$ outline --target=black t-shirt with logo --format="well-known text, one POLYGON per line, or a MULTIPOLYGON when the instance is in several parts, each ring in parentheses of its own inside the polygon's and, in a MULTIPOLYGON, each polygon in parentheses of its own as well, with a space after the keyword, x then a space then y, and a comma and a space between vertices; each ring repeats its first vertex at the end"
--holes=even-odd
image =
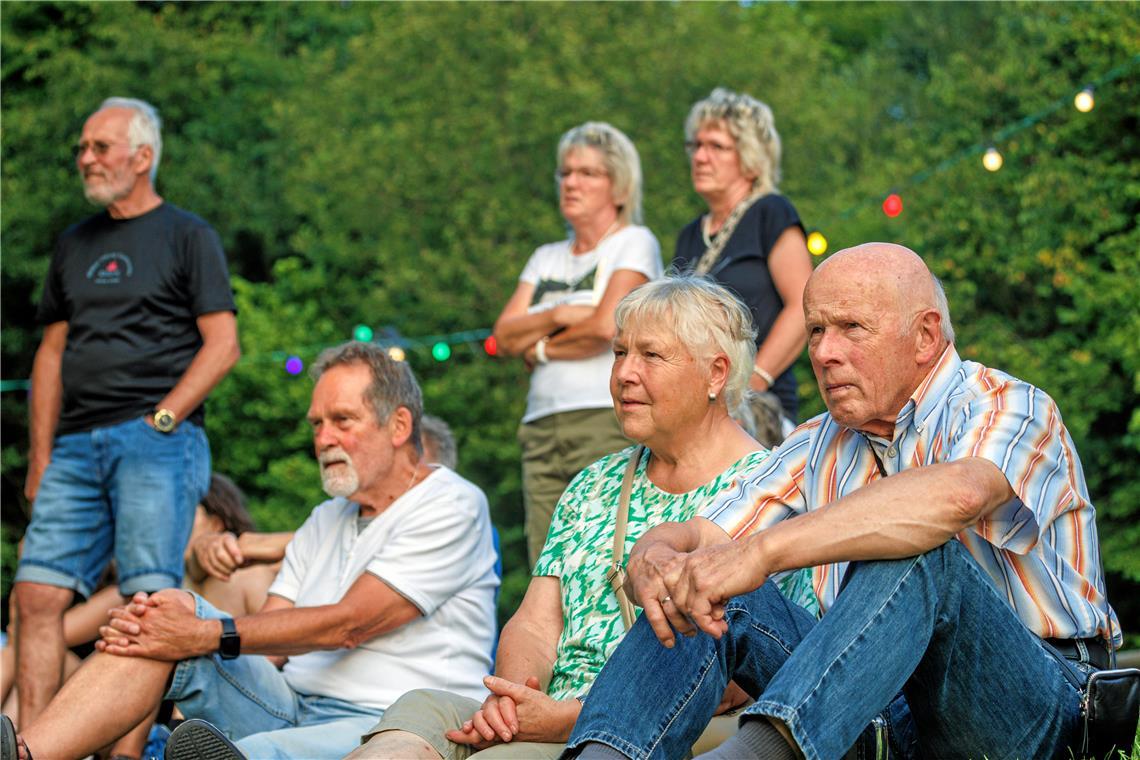
MULTIPOLYGON (((58 239, 36 318, 42 325, 66 321, 69 327, 62 363, 63 400, 57 434, 66 434, 114 424, 149 413, 178 381, 203 343, 195 321, 199 316, 217 311, 236 311, 223 250, 216 232, 200 218, 165 202, 153 210, 131 219, 114 219, 104 211, 69 228, 58 239)), ((200 405, 187 418, 201 425, 205 414, 200 405)))
MULTIPOLYGON (((783 195, 769 194, 756 201, 745 213, 710 271, 709 276, 732 291, 750 310, 757 333, 757 345, 763 343, 784 304, 770 275, 768 258, 780 235, 790 227, 804 228, 794 207, 783 195)), ((701 232, 701 217, 697 218, 679 232, 672 266, 685 272, 698 262, 706 249, 701 232)), ((793 420, 797 419, 798 407, 797 385, 791 366, 777 377, 770 390, 779 398, 784 409, 793 420)))

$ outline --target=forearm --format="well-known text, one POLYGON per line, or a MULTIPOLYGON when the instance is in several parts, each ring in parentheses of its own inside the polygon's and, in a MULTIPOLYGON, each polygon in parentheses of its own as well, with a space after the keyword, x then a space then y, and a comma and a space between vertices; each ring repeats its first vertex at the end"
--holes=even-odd
POLYGON ((172 410, 177 420, 183 420, 202 403, 209 393, 225 376, 236 363, 240 356, 236 330, 233 326, 233 315, 227 312, 227 327, 205 335, 203 344, 173 388, 158 402, 157 407, 172 410))
POLYGON ((652 528, 640 537, 631 551, 631 562, 634 557, 643 555, 656 544, 660 544, 674 552, 685 553, 694 551, 704 546, 725 542, 729 539, 722 529, 714 523, 702 517, 697 517, 683 522, 666 522, 652 528))
POLYGON ((543 632, 535 630, 515 617, 510 620, 501 631, 495 665, 495 676, 519 683, 525 683, 528 677, 532 676, 538 679, 543 691, 547 688, 552 677, 556 654, 556 642, 549 641, 543 632))
POLYGON ((522 354, 539 340, 551 334, 560 327, 555 321, 552 308, 532 313, 527 313, 501 318, 495 325, 493 331, 498 351, 509 356, 517 356, 522 354))
POLYGON ((362 628, 359 620, 353 619, 351 612, 335 604, 313 607, 298 607, 262 612, 235 620, 241 640, 243 653, 269 655, 295 655, 315 651, 345 649, 352 649, 364 641, 405 624, 409 619, 395 616, 385 621, 370 620, 368 629, 362 628))
POLYGON ((795 362, 804 349, 807 339, 802 309, 786 307, 779 313, 768 334, 759 347, 753 365, 761 368, 776 378, 795 362))
POLYGON ((33 365, 31 388, 31 399, 29 421, 29 452, 31 457, 44 461, 50 459, 54 435, 58 422, 62 401, 62 380, 61 376, 62 352, 41 346, 36 354, 33 365))
POLYGON ((548 341, 545 348, 545 353, 548 359, 555 360, 573 360, 593 357, 611 349, 613 334, 593 329, 586 322, 581 325, 569 328, 548 341))
POLYGON ((273 563, 281 561, 284 557, 286 548, 293 536, 293 531, 268 533, 247 532, 238 537, 238 544, 246 563, 273 563))
POLYGON ((987 460, 965 459, 907 470, 870 484, 834 503, 763 530, 748 539, 752 560, 769 575, 775 572, 845 561, 892 559, 915 556, 940 546, 1015 496, 1000 469, 987 460))

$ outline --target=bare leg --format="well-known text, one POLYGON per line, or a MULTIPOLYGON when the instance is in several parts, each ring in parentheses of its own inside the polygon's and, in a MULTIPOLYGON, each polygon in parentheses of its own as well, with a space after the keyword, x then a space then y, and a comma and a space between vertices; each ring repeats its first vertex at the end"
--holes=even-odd
POLYGON ((389 730, 375 735, 365 744, 358 748, 345 758, 345 760, 390 760, 396 758, 411 760, 441 760, 440 754, 427 742, 416 734, 398 730, 389 730))
POLYGON ((120 756, 134 758, 141 758, 144 749, 152 726, 157 718, 158 710, 157 705, 144 720, 124 736, 114 743, 106 755, 110 757, 120 756))
POLYGON ((73 590, 37 583, 21 582, 15 584, 13 590, 17 612, 16 651, 20 714, 23 724, 27 725, 41 712, 59 689, 62 679, 65 645, 63 626, 63 615, 73 598, 73 590))
POLYGON ((162 697, 175 663, 139 658, 95 653, 86 660, 83 666, 65 685, 38 718, 20 732, 34 756, 50 758, 57 757, 84 757, 120 738, 148 716, 162 697), (92 709, 93 704, 106 709, 92 709))

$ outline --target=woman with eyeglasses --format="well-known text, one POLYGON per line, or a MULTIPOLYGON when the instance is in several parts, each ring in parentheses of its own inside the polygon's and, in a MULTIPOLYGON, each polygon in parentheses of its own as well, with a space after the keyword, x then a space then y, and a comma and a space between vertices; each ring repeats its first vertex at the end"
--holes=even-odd
POLYGON ((493 327, 499 352, 522 357, 532 372, 526 409, 519 431, 522 454, 523 493, 529 563, 533 566, 543 548, 554 507, 572 477, 602 456, 629 446, 615 418, 607 384, 613 359, 614 311, 618 302, 634 288, 663 274, 659 244, 649 229, 641 225, 641 172, 639 156, 629 137, 605 122, 588 122, 567 131, 558 144, 556 177, 561 212, 571 231, 567 239, 538 247, 522 271, 520 282, 493 327))
POLYGON ((770 107, 748 95, 719 88, 693 106, 684 125, 694 190, 705 200, 709 210, 682 229, 678 237, 673 265, 678 271, 706 274, 733 291, 748 306, 757 330, 757 349, 750 386, 754 393, 751 409, 756 419, 756 438, 771 447, 784 438, 779 425, 796 421, 798 412, 797 386, 791 367, 807 343, 801 297, 812 268, 803 227, 794 206, 779 191, 781 145, 770 107), (777 399, 783 420, 774 416, 777 399))

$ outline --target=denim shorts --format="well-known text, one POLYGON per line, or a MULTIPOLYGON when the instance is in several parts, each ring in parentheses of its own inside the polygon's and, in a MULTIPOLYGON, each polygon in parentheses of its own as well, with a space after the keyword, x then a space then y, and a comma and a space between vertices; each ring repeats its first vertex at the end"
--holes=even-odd
POLYGON ((39 583, 72 589, 89 598, 112 557, 116 563, 120 590, 124 595, 179 586, 183 575, 183 553, 193 525, 196 506, 208 490, 211 466, 209 446, 203 429, 186 421, 169 434, 159 433, 141 417, 121 423, 57 437, 36 497, 15 581, 39 583))
MULTIPOLYGON (((383 711, 360 706, 334 697, 301 694, 292 690, 283 674, 266 658, 258 655, 244 655, 227 661, 214 654, 183 660, 176 666, 165 698, 174 701, 186 717, 207 720, 235 742, 244 755, 251 758, 341 758, 359 746, 361 736, 379 719, 383 711)), ((196 616, 205 619, 217 619, 228 616, 195 594, 196 616)))

